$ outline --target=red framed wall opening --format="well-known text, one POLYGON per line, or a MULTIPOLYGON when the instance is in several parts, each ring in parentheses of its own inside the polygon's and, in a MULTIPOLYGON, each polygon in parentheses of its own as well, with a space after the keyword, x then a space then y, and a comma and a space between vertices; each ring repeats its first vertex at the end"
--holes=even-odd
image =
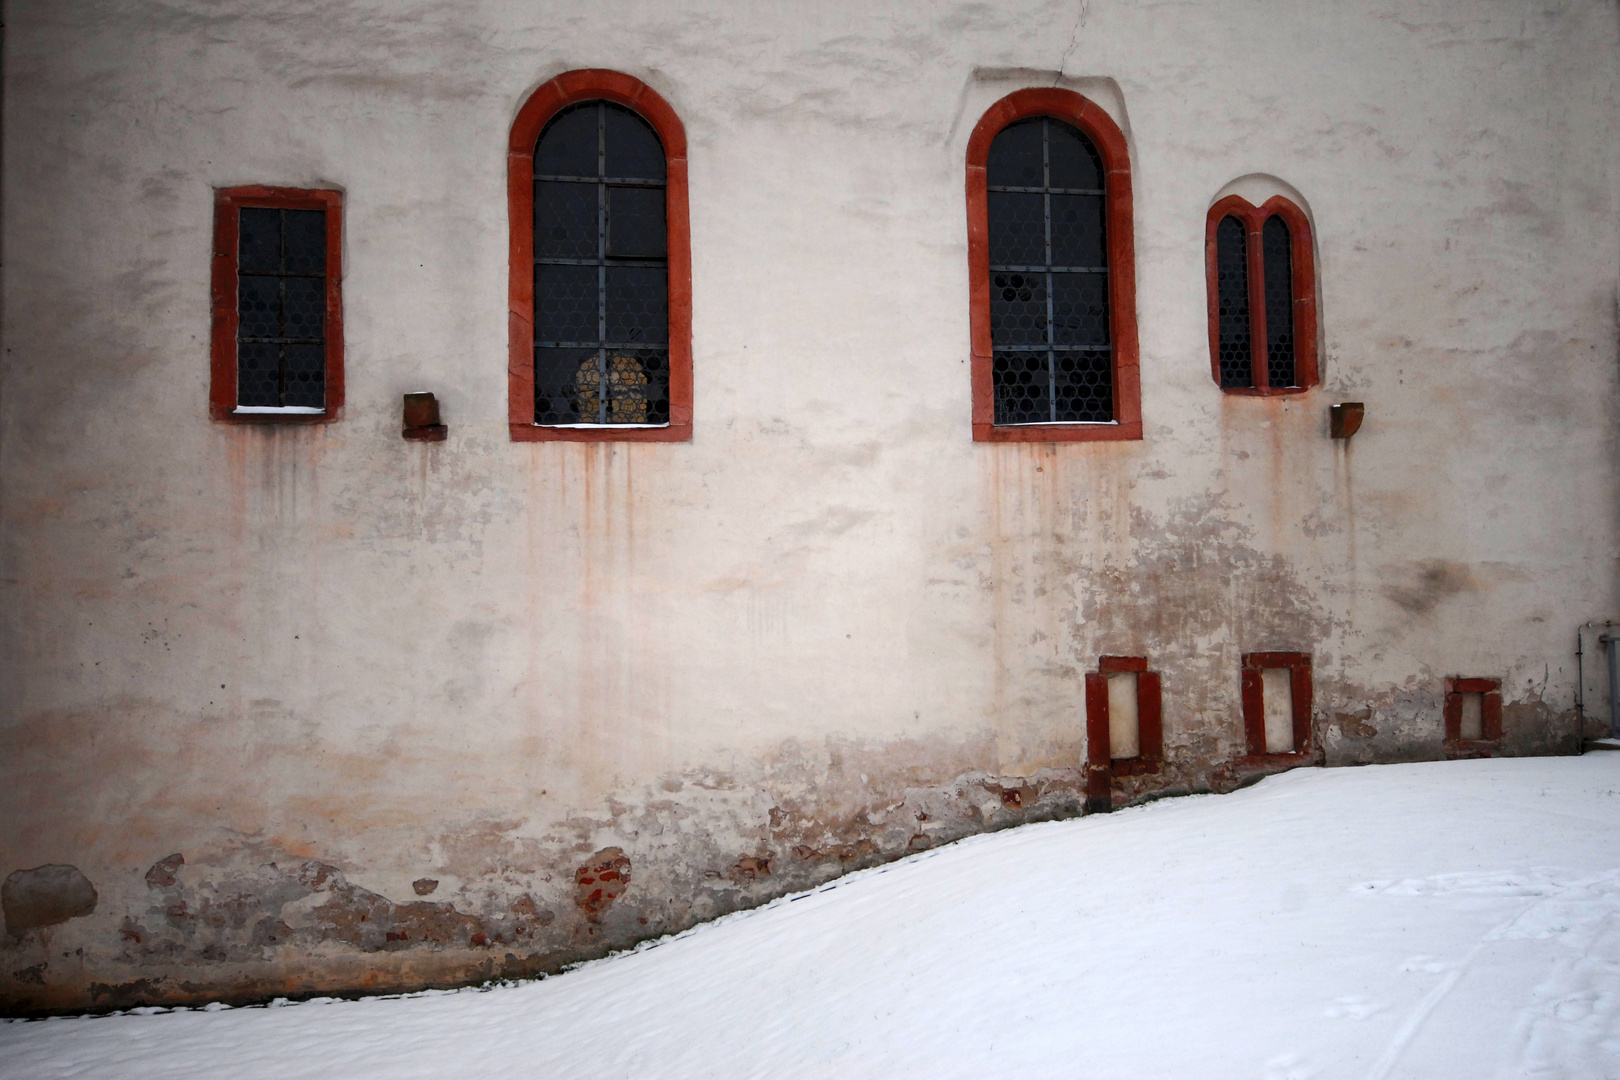
POLYGON ((1313 684, 1310 654, 1295 652, 1256 652, 1242 656, 1241 699, 1248 759, 1269 764, 1302 764, 1313 760, 1312 735, 1313 684), (1287 693, 1289 702, 1285 710, 1279 701, 1267 701, 1267 682, 1272 684, 1274 691, 1287 693), (1284 731, 1289 737, 1289 749, 1283 750, 1276 744, 1284 731))
POLYGON ((648 85, 629 75, 609 70, 585 69, 566 72, 535 90, 521 106, 511 128, 508 157, 508 196, 510 231, 508 392, 510 437, 513 441, 646 442, 688 441, 692 436, 693 393, 691 339, 692 302, 687 148, 683 125, 670 105, 648 85), (669 424, 644 427, 603 426, 589 427, 540 426, 535 423, 534 276, 534 153, 539 137, 552 117, 573 104, 596 100, 610 101, 634 112, 651 126, 662 143, 666 162, 666 207, 668 287, 669 424))
POLYGON ((1469 757, 1490 756, 1496 749, 1502 736, 1503 707, 1499 679, 1450 677, 1445 680, 1444 711, 1444 747, 1449 757, 1469 757))
POLYGON ((1104 813, 1112 808, 1112 781, 1118 777, 1160 773, 1163 762, 1162 689, 1160 673, 1149 670, 1146 657, 1101 656, 1098 671, 1085 675, 1087 730, 1087 810, 1104 813), (1117 732, 1113 707, 1115 697, 1122 697, 1126 705, 1134 704, 1136 722, 1132 731, 1117 732), (1135 736, 1135 745, 1122 745, 1120 734, 1135 736))
POLYGON ((966 162, 973 440, 995 442, 1051 442, 1139 440, 1143 435, 1135 293, 1132 185, 1128 146, 1120 128, 1102 108, 1078 93, 1054 87, 1019 90, 994 103, 978 122, 969 139, 966 162), (1001 130, 1015 121, 1038 116, 1052 117, 1075 126, 1091 140, 1102 159, 1105 184, 1105 230, 1109 267, 1109 304, 1114 411, 1113 423, 995 424, 987 167, 992 142, 1001 130))
POLYGON ((1235 194, 1218 200, 1209 210, 1206 221, 1206 265, 1209 341, 1213 378, 1223 393, 1247 396, 1278 396, 1304 393, 1319 382, 1314 242, 1308 218, 1294 202, 1278 194, 1257 207, 1235 194), (1220 222, 1228 216, 1237 219, 1243 225, 1246 247, 1250 334, 1254 385, 1250 387, 1221 386, 1217 232, 1220 222), (1266 220, 1274 215, 1280 217, 1289 228, 1292 277, 1292 308, 1297 386, 1270 387, 1267 361, 1262 233, 1266 220))
POLYGON ((284 424, 327 423, 341 418, 345 402, 342 305, 342 192, 330 189, 308 189, 253 185, 216 189, 211 276, 211 347, 209 412, 211 420, 231 423, 284 424), (244 208, 319 210, 325 213, 324 403, 321 413, 238 412, 238 345, 239 311, 238 284, 240 212, 244 208))

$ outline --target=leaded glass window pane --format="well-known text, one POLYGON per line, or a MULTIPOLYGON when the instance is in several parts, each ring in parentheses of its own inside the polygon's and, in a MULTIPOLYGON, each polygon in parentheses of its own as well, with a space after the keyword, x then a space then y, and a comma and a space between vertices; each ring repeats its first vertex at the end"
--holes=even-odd
POLYGON ((1225 388, 1248 388, 1254 385, 1246 242, 1245 229, 1237 217, 1227 216, 1221 219, 1216 229, 1217 265, 1218 351, 1221 386, 1225 388))
POLYGON ((243 206, 238 212, 237 409, 289 408, 323 409, 325 403, 326 211, 243 206))
POLYGON ((1267 369, 1269 384, 1272 388, 1296 386, 1296 364, 1293 319, 1293 290, 1290 229, 1280 215, 1272 215, 1265 222, 1262 232, 1262 248, 1264 263, 1264 289, 1266 320, 1267 369))
POLYGON ((554 117, 543 131, 535 150, 535 423, 545 425, 668 425, 669 419, 668 305, 666 165, 663 148, 651 126, 636 113, 608 101, 578 103, 554 117))
POLYGON ((1113 421, 1114 412, 1104 174, 1100 157, 1090 140, 1075 127, 1054 118, 1036 117, 1010 124, 993 139, 987 163, 992 363, 996 423, 1002 425, 1113 421))

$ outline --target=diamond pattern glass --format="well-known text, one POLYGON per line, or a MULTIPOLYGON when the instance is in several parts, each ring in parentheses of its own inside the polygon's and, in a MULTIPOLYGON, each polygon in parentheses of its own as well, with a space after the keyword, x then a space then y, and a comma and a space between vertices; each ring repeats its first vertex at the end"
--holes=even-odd
POLYGON ((664 152, 655 131, 636 113, 609 102, 591 100, 571 107, 550 120, 535 150, 535 424, 546 425, 665 425, 669 423, 667 232, 664 152))
POLYGON ((1035 117, 1008 125, 992 141, 987 164, 991 298, 992 375, 997 425, 1108 422, 1114 420, 1113 383, 1103 171, 1096 149, 1081 131, 1055 118, 1035 117))
POLYGON ((238 211, 237 407, 324 407, 326 283, 326 211, 247 207, 238 211))
POLYGON ((1293 324, 1293 291, 1290 232, 1285 221, 1279 215, 1271 215, 1262 228, 1262 250, 1264 265, 1264 289, 1266 320, 1267 374, 1271 388, 1296 386, 1296 363, 1293 324))
POLYGON ((1254 383, 1245 228, 1236 217, 1226 216, 1221 219, 1216 231, 1218 358, 1222 388, 1250 388, 1254 383))

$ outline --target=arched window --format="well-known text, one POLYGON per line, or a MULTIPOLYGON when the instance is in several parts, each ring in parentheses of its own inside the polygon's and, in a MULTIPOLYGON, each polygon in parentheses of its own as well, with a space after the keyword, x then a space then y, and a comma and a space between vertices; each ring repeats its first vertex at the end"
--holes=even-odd
POLYGON ((1317 337, 1313 249, 1308 219, 1295 203, 1277 195, 1258 208, 1236 194, 1218 200, 1208 213, 1206 235, 1210 343, 1214 378, 1224 392, 1254 395, 1301 393, 1317 383, 1317 337))
POLYGON ((670 106, 644 83, 621 73, 585 70, 567 73, 541 87, 526 101, 513 126, 509 152, 509 210, 512 226, 510 299, 509 422, 513 440, 614 440, 677 441, 691 438, 690 263, 684 130, 670 106))
POLYGON ((1135 310, 1130 173, 1126 143, 1116 123, 1095 104, 1070 90, 1040 89, 1018 91, 991 106, 970 137, 967 159, 974 438, 979 441, 1061 441, 1142 438, 1135 310))

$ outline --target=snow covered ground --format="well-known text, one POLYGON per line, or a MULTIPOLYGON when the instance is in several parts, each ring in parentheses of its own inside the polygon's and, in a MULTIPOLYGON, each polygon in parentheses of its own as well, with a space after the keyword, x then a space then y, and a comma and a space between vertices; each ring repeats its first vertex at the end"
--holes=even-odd
POLYGON ((999 1077, 1191 1078, 1620 1077, 1620 752, 1574 758, 1459 762, 1291 772, 1234 795, 1197 797, 971 839, 540 982, 493 989, 254 1009, 189 1011, 0 1025, 0 1075, 9 1078, 372 1078, 999 1077))

